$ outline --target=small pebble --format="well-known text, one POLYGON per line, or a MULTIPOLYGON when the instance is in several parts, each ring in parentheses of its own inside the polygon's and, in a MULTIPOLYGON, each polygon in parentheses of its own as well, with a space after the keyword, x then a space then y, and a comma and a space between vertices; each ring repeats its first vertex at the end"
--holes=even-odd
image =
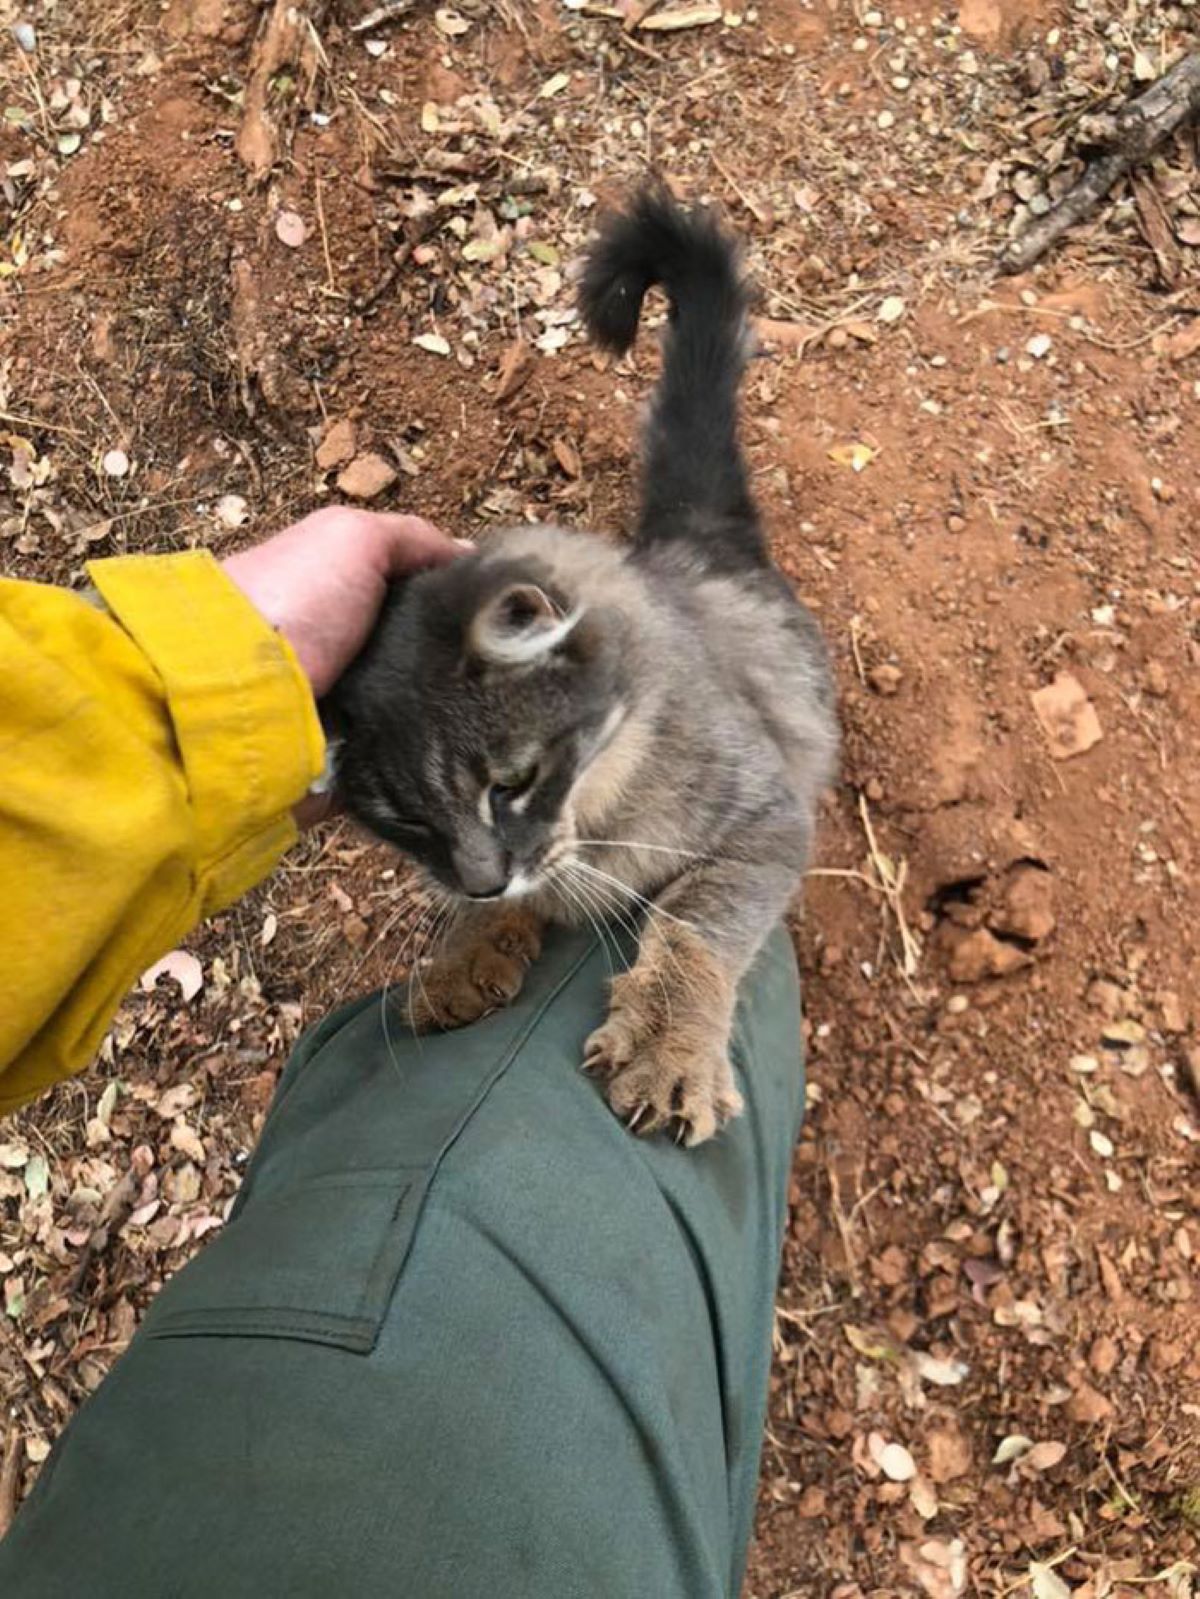
POLYGON ((1167 671, 1161 662, 1157 660, 1149 660, 1146 665, 1144 673, 1144 685, 1146 692, 1155 697, 1165 697, 1169 690, 1169 681, 1167 671))
POLYGON ((956 1015, 964 1013, 969 1007, 969 1000, 966 995, 956 994, 950 998, 947 1004, 947 1010, 949 1014, 956 1015))
POLYGON ((878 114, 877 120, 877 124, 880 129, 885 131, 894 126, 895 120, 894 114, 889 110, 885 109, 878 114))
POLYGON ((999 347, 995 353, 995 360, 997 364, 1003 365, 1007 364, 1010 358, 1010 350, 1006 347, 999 347))
POLYGON ((885 663, 872 668, 868 673, 868 682, 882 696, 892 696, 898 693, 903 677, 901 670, 893 664, 885 663))
POLYGON ((35 27, 30 22, 19 22, 12 27, 12 35, 19 48, 27 54, 31 54, 36 50, 37 42, 35 27))
POLYGON ((249 520, 250 514, 248 505, 244 497, 236 494, 226 494, 219 499, 215 507, 215 512, 218 519, 225 527, 232 529, 239 528, 249 520))
POLYGON ((1050 351, 1052 347, 1052 341, 1049 335, 1043 333, 1039 333, 1030 338, 1025 347, 1027 353, 1035 359, 1043 359, 1050 351))
POLYGON ((882 13, 877 10, 870 10, 865 13, 863 17, 863 25, 869 28, 877 28, 882 27, 884 19, 882 13))
POLYGON ((101 466, 106 475, 115 478, 123 478, 129 472, 130 462, 126 453, 117 447, 106 452, 102 459, 101 466))
POLYGON ((949 517, 947 523, 948 531, 953 534, 960 534, 966 530, 966 520, 960 515, 954 514, 949 517))

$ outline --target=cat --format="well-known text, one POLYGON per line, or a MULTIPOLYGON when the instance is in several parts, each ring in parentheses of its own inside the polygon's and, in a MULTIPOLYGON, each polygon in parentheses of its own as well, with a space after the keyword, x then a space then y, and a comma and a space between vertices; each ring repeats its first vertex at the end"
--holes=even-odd
POLYGON ((838 738, 830 676, 819 630, 772 562, 738 440, 738 390, 749 343, 748 300, 737 246, 705 209, 684 210, 662 186, 647 186, 603 228, 583 267, 579 307, 593 342, 617 354, 633 345, 645 292, 662 283, 671 307, 662 370, 646 432, 639 522, 629 543, 541 524, 489 533, 471 555, 398 584, 366 649, 322 709, 336 749, 336 784, 348 811, 411 858, 461 907, 448 936, 410 988, 409 1020, 417 1030, 464 1025, 516 996, 548 922, 641 921, 636 963, 612 981, 608 1017, 586 1042, 583 1066, 602 1078, 611 1108, 639 1135, 663 1130, 692 1145, 705 1141, 742 1108, 727 1052, 739 980, 791 898, 805 865, 817 796, 832 774, 838 738))

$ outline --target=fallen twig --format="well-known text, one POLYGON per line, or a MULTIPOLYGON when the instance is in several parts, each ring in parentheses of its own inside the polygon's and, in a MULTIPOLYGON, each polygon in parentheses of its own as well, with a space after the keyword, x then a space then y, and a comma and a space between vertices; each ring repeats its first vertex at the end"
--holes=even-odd
POLYGON ((1085 219, 1124 176, 1141 163, 1180 126, 1200 114, 1200 50, 1187 55, 1145 91, 1097 129, 1101 153, 1088 166, 1079 181, 1060 201, 1007 246, 998 263, 1001 271, 1012 275, 1028 270, 1065 232, 1085 219))
POLYGON ((349 31, 351 35, 359 35, 386 25, 403 17, 413 9, 416 0, 390 0, 390 2, 378 6, 357 21, 350 24, 349 31))
POLYGON ((105 1253, 113 1237, 119 1234, 135 1207, 137 1195, 148 1170, 148 1163, 137 1158, 137 1151, 130 1168, 108 1193, 102 1205, 97 1223, 82 1249, 70 1282, 69 1292, 73 1294, 79 1291, 94 1261, 105 1253))
POLYGON ((3 1452, 0 1456, 0 1540, 4 1537, 12 1523, 16 1508, 16 1498, 21 1461, 24 1452, 22 1435, 15 1420, 9 1429, 3 1452))

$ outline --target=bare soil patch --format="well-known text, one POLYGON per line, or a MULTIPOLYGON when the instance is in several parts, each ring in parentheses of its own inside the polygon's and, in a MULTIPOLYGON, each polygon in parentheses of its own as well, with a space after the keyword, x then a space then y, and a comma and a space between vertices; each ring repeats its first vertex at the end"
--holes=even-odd
MULTIPOLYGON (((1075 180, 1078 119, 1121 103, 1194 39, 1193 5, 914 3, 895 9, 764 0, 701 27, 629 31, 601 5, 458 0, 355 29, 370 5, 308 3, 282 56, 263 56, 272 5, 62 2, 0 11, 35 30, 4 57, 0 260, 0 548, 6 573, 77 584, 89 556, 205 544, 220 553, 270 530, 347 486, 437 519, 458 534, 524 515, 617 529, 629 518, 638 409, 656 369, 652 339, 615 368, 586 349, 573 316, 570 270, 598 207, 656 164, 687 194, 718 199, 745 235, 769 326, 745 394, 747 444, 782 566, 822 618, 840 674, 847 749, 796 935, 805 972, 812 1105, 795 1166, 756 1547, 746 1590, 752 1596, 1192 1595, 1200 1540, 1200 1097, 1196 931, 1200 770, 1200 209, 1195 130, 1174 139, 1142 174, 1157 200, 1122 189, 1026 279, 995 276, 998 251, 1075 180)), ((222 1222, 291 1042, 328 1005, 402 973, 418 916, 390 857, 340 826, 307 840, 265 888, 195 938, 204 984, 188 1002, 170 977, 124 1006, 99 1066, 0 1129, 0 1386, 25 1493, 60 1428, 127 1343, 150 1296, 222 1222)))

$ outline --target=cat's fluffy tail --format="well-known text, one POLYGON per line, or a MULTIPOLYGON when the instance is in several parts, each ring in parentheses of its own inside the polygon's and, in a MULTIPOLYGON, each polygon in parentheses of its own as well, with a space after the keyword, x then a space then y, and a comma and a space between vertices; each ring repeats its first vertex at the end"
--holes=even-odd
POLYGON ((600 346, 622 353, 634 342, 644 295, 655 284, 664 285, 670 304, 670 325, 665 344, 663 370, 648 429, 641 514, 636 542, 642 546, 686 539, 710 566, 727 569, 766 564, 768 557, 737 436, 737 394, 747 346, 747 293, 736 245, 707 210, 684 211, 660 185, 641 190, 628 210, 610 219, 588 257, 580 288, 580 307, 591 337, 600 346))

